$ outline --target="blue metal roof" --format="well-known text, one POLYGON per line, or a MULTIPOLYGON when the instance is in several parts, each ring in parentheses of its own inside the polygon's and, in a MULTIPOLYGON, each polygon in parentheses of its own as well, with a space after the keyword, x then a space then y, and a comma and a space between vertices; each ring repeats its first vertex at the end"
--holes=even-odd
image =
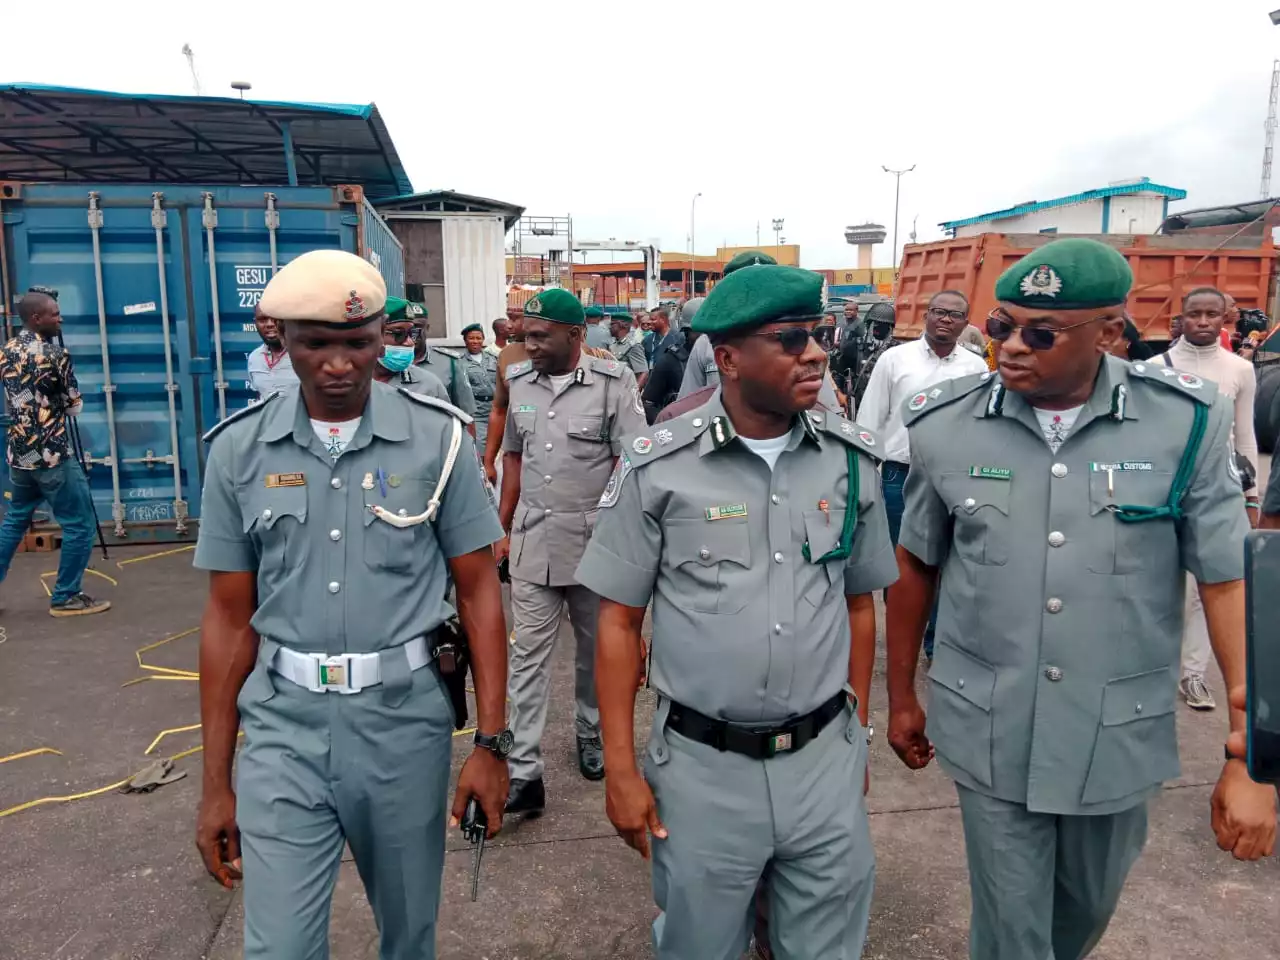
POLYGON ((291 138, 298 184, 358 184, 372 198, 408 194, 413 188, 375 104, 361 105, 260 101, 234 98, 136 94, 18 83, 0 85, 0 179, 75 182, 160 182, 257 185, 284 185, 291 181, 283 143, 291 138))
POLYGON ((1045 201, 1023 203, 1006 209, 958 220, 940 223, 940 227, 950 230, 985 222, 1007 219, 1043 210, 1112 197, 1147 193, 1159 195, 1171 200, 1183 200, 1187 195, 1185 190, 1155 183, 1146 178, 1136 182, 1085 191, 1080 193, 1045 201))

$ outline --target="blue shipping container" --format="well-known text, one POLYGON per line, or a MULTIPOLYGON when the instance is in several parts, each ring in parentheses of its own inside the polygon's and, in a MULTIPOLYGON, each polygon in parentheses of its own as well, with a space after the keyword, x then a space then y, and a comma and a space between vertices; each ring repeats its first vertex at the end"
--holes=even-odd
POLYGON ((85 410, 78 420, 99 519, 118 536, 168 538, 190 536, 186 519, 199 517, 205 451, 200 436, 224 416, 247 405, 246 355, 261 344, 251 315, 274 270, 304 252, 322 247, 358 252, 379 267, 392 293, 404 294, 404 252, 356 187, 210 187, 158 184, 0 184, 0 220, 3 224, 3 273, 9 309, 6 321, 17 329, 16 303, 33 284, 58 289, 64 334, 84 396, 85 410))

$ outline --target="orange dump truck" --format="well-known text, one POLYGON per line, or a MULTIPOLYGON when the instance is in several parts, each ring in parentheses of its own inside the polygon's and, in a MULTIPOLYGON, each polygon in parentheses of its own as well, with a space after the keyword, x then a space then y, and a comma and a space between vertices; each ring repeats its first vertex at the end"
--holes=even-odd
MULTIPOLYGON (((1233 296, 1240 308, 1257 308, 1270 313, 1277 251, 1270 235, 1227 238, 1188 231, 1165 236, 1102 235, 1091 237, 1116 247, 1126 257, 1136 278, 1127 310, 1146 340, 1168 340, 1170 319, 1178 312, 1182 293, 1197 286, 1213 286, 1233 296)), ((1006 268, 1041 245, 1066 235, 985 233, 979 235, 905 247, 895 288, 897 319, 896 338, 913 339, 923 334, 923 316, 929 300, 938 291, 953 289, 963 292, 971 301, 970 321, 980 326, 995 305, 994 292, 996 280, 1006 268)))

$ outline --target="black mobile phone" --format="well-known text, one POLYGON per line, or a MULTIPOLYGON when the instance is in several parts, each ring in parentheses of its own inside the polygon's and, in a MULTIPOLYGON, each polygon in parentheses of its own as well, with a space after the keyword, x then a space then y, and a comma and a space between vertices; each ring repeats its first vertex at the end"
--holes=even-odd
POLYGON ((1247 762, 1250 776, 1256 781, 1280 786, 1280 613, 1275 606, 1280 593, 1280 530, 1257 530, 1247 533, 1245 559, 1247 672, 1247 762))

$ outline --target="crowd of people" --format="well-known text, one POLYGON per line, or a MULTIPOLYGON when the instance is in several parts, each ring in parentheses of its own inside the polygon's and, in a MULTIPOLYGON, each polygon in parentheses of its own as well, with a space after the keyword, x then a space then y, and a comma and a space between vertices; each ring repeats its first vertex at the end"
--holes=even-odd
MULTIPOLYGON (((551 657, 566 609, 575 641, 574 727, 580 776, 605 783, 605 812, 624 841, 653 863, 654 949, 660 960, 737 960, 746 950, 800 960, 862 955, 876 871, 865 802, 876 643, 887 651, 887 742, 911 770, 937 762, 956 785, 969 863, 973 960, 1083 959, 1102 937, 1148 834, 1148 801, 1179 772, 1174 705, 1214 706, 1205 678, 1210 652, 1232 692, 1229 751, 1212 798, 1210 825, 1220 848, 1245 861, 1274 853, 1276 792, 1253 782, 1239 757, 1244 676, 1243 537, 1251 524, 1280 527, 1280 482, 1259 505, 1249 365, 1219 345, 1231 304, 1218 290, 1191 289, 1180 304, 1180 337, 1164 357, 1122 360, 1132 273, 1115 249, 1086 239, 1059 239, 1009 266, 996 285, 997 308, 976 327, 961 292, 933 296, 921 339, 892 346, 893 309, 847 313, 842 337, 828 337, 821 277, 753 253, 730 265, 709 295, 634 318, 587 308, 568 290, 539 291, 515 315, 464 329, 462 350, 427 347, 425 307, 388 294, 377 270, 353 254, 317 250, 294 259, 271 278, 254 315, 263 344, 249 360, 254 402, 210 431, 196 567, 210 574, 199 649, 204 772, 196 842, 208 870, 223 885, 245 884, 245 957, 325 956, 329 905, 344 845, 350 845, 378 925, 383 960, 433 959, 446 831, 476 801, 491 837, 509 816, 539 815, 552 802, 542 782, 551 657), (464 718, 449 691, 459 660, 469 661, 474 687, 474 745, 449 802, 451 734, 464 718), (643 683, 658 693, 649 736, 637 753, 634 708, 643 683), (832 377, 840 342, 854 353, 852 376, 832 377), (887 622, 878 638, 873 595, 884 592, 887 622), (919 699, 922 647, 928 707, 919 699)), ((5 395, 20 411, 8 441, 35 499, 73 477, 57 432, 79 400, 68 357, 54 349, 57 301, 32 293, 23 302, 24 332, 0 356, 5 395), (22 396, 35 382, 53 416, 22 415, 22 396)), ((51 602, 93 612, 70 569, 51 602)), ((0 578, 11 554, 13 506, 0 530, 0 578)))

